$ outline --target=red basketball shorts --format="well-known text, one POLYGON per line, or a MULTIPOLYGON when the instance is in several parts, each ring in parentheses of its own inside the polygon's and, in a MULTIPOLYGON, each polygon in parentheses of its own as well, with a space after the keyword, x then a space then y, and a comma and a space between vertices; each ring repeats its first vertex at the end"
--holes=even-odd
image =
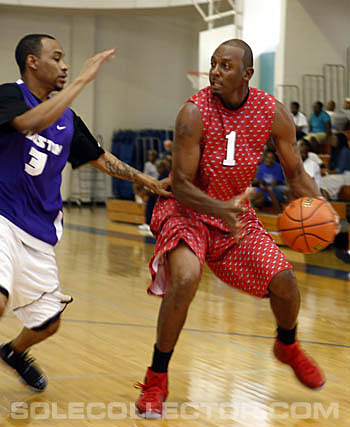
POLYGON ((152 277, 151 283, 148 289, 148 293, 160 296, 164 295, 171 283, 171 275, 166 254, 177 246, 180 240, 184 241, 196 255, 200 262, 202 271, 204 261, 219 279, 231 286, 258 297, 265 297, 269 295, 267 289, 272 278, 281 271, 292 269, 291 265, 258 220, 247 232, 243 237, 239 242, 229 233, 207 224, 194 217, 190 217, 174 215, 166 219, 157 235, 155 251, 150 263, 150 269, 152 277))

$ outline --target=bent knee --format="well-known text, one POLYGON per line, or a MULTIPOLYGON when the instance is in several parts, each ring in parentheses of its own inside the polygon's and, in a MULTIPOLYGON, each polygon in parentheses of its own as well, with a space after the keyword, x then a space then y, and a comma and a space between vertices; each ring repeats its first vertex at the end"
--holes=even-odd
POLYGON ((49 321, 41 326, 36 328, 33 328, 33 331, 38 332, 40 332, 46 335, 46 336, 50 336, 56 333, 59 328, 60 324, 60 318, 58 318, 53 321, 49 321))
POLYGON ((294 297, 299 292, 298 290, 297 281, 293 270, 285 270, 278 273, 271 281, 269 287, 269 292, 280 298, 287 298, 294 297))
POLYGON ((52 335, 58 331, 60 324, 60 318, 57 319, 57 320, 49 324, 47 328, 47 331, 49 335, 52 335))
POLYGON ((192 300, 194 296, 198 286, 200 278, 200 268, 190 268, 188 269, 184 268, 172 273, 172 282, 170 290, 174 294, 176 298, 180 301, 192 300))

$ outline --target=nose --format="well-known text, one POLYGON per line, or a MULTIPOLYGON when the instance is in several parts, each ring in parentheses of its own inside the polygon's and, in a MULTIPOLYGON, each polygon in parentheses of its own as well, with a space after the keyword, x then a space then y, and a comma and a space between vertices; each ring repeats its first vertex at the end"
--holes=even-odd
POLYGON ((212 74, 218 76, 219 74, 219 66, 217 63, 213 68, 212 66, 211 72, 212 74))
POLYGON ((65 72, 68 70, 68 66, 65 64, 66 63, 62 61, 62 66, 61 67, 62 71, 66 71, 65 72))

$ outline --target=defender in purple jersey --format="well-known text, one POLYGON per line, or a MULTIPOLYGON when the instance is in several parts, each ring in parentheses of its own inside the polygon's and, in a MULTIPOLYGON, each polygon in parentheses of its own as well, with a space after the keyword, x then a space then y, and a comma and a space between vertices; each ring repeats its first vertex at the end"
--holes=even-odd
POLYGON ((88 60, 77 78, 64 88, 66 81, 68 68, 63 60, 64 54, 62 47, 51 35, 33 34, 25 37, 18 43, 15 54, 22 78, 13 83, 0 85, 0 317, 8 303, 24 326, 20 334, 13 340, 0 347, 0 359, 15 370, 32 389, 42 392, 47 384, 47 380, 26 352, 31 346, 42 341, 56 332, 59 326, 60 315, 72 298, 61 292, 56 263, 54 249, 62 234, 62 201, 60 193, 61 173, 68 160, 75 168, 87 162, 113 176, 142 184, 155 193, 167 196, 168 181, 159 181, 132 168, 101 148, 80 118, 68 106, 85 86, 94 79, 102 64, 114 56, 114 49, 103 51, 88 60), (53 98, 48 97, 52 91, 59 91, 53 98))

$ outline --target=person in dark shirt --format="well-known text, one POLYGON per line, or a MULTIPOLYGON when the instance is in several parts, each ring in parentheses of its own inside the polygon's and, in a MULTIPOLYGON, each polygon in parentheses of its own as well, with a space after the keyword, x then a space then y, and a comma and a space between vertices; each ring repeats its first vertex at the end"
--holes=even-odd
POLYGON ((332 136, 331 141, 331 150, 329 166, 329 174, 322 177, 320 186, 322 195, 328 200, 337 200, 340 189, 343 185, 347 185, 350 180, 350 151, 346 135, 342 133, 338 133, 332 136))
POLYGON ((87 84, 94 79, 102 64, 114 56, 114 49, 106 50, 88 59, 78 77, 65 87, 68 69, 64 61, 64 51, 56 39, 50 35, 32 34, 26 36, 17 44, 15 55, 22 79, 0 86, 0 308, 0 317, 8 304, 24 326, 16 338, 0 347, 0 357, 7 365, 15 370, 26 384, 36 391, 44 390, 48 381, 25 352, 32 346, 44 340, 56 332, 59 326, 61 313, 73 299, 61 292, 54 249, 62 234, 62 201, 60 193, 61 173, 67 161, 75 168, 87 162, 112 176, 143 184, 152 191, 167 196, 166 182, 161 182, 132 168, 102 148, 91 134, 83 122, 69 107, 71 103, 87 84), (59 92, 53 97, 48 96, 54 91, 59 92))
POLYGON ((254 192, 251 196, 251 201, 255 207, 259 208, 272 205, 277 212, 280 208, 279 203, 283 203, 285 200, 285 195, 287 192, 287 187, 285 184, 285 180, 282 168, 279 162, 276 161, 276 156, 273 151, 268 149, 264 154, 264 161, 258 166, 257 175, 258 188, 254 188, 254 192))

